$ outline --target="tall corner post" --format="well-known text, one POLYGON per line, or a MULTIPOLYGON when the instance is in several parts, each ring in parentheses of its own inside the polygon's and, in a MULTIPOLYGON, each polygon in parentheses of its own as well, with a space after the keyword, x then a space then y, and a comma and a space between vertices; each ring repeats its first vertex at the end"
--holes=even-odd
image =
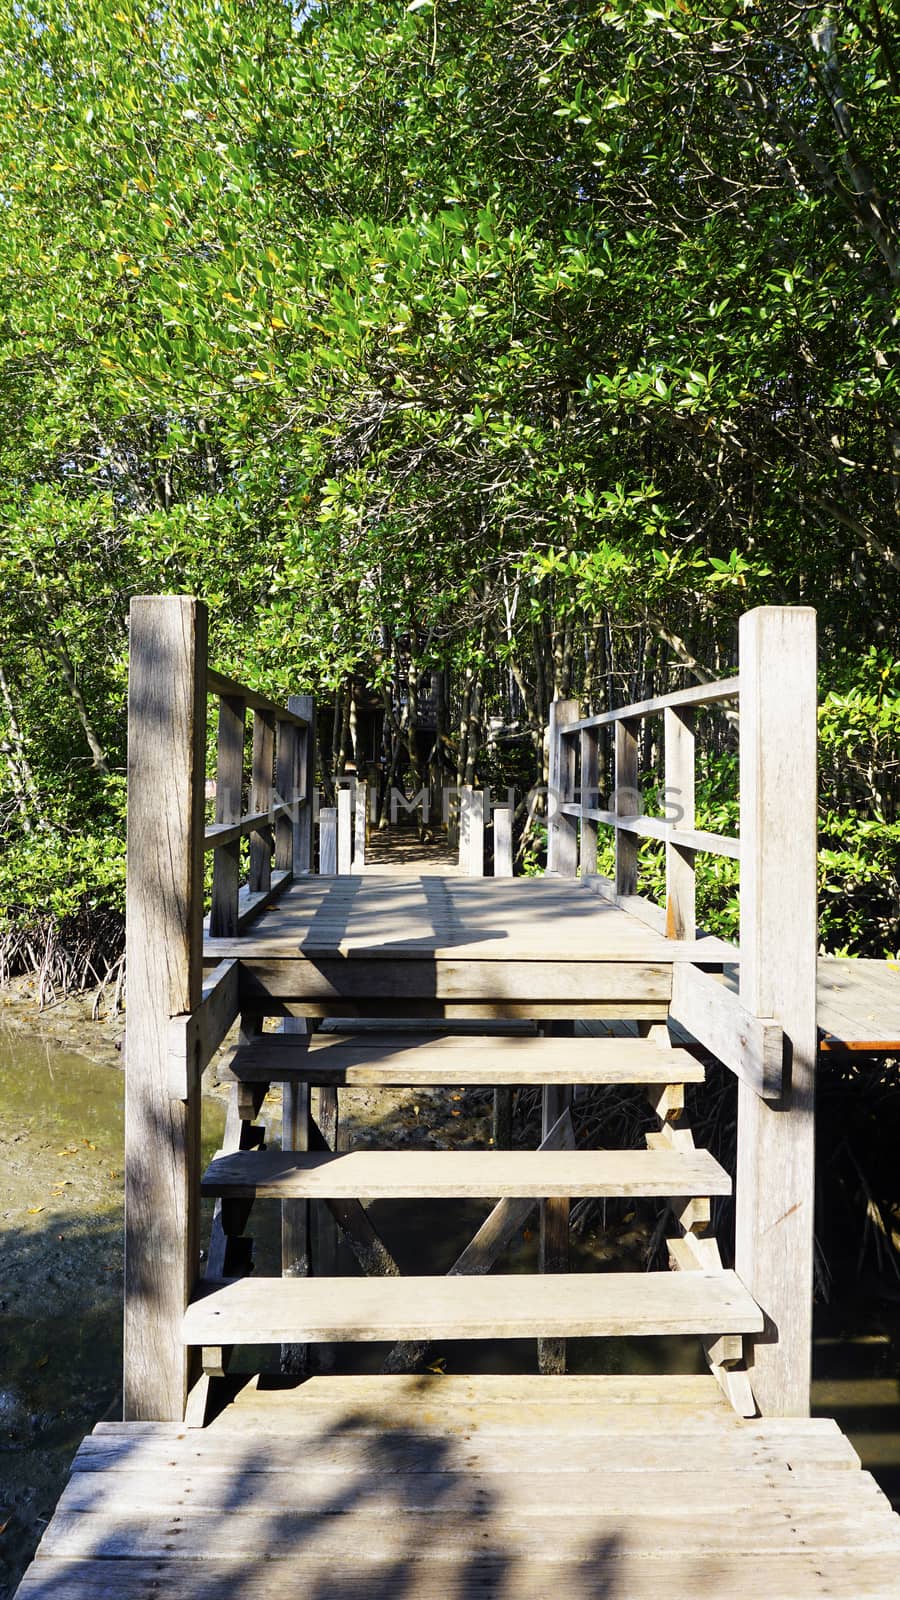
POLYGON ((191 597, 137 597, 131 603, 128 717, 128 802, 126 932, 128 987, 126 1050, 124 1412, 126 1420, 183 1420, 191 1355, 181 1339, 181 1321, 197 1275, 200 1147, 200 1086, 194 1078, 185 1101, 171 1097, 166 1066, 170 1018, 194 1011, 201 999, 206 721, 207 609, 191 597))
POLYGON ((766 1315, 766 1331, 752 1343, 749 1365, 755 1398, 765 1415, 802 1416, 809 1413, 812 1343, 817 927, 816 613, 809 607, 764 607, 744 615, 740 625, 741 1000, 754 1015, 778 1019, 785 1034, 784 1092, 777 1103, 763 1101, 745 1082, 739 1083, 736 1201, 736 1269, 766 1315))

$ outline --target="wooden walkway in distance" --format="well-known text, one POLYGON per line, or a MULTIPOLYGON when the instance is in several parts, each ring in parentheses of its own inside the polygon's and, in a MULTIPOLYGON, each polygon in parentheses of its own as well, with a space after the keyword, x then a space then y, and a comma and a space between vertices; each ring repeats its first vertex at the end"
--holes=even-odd
POLYGON ((739 1421, 711 1377, 530 1377, 313 1378, 288 1392, 253 1382, 202 1431, 172 1423, 100 1424, 86 1441, 17 1600, 418 1600, 814 1600, 895 1600, 900 1589, 900 1522, 836 1425, 825 1419, 739 1421))

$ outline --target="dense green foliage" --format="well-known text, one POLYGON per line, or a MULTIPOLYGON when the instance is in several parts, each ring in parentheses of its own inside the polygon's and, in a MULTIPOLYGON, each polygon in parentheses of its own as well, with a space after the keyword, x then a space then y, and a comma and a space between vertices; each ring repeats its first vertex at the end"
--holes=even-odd
MULTIPOLYGON (((900 167, 900 32, 896 0, 810 5, 690 1, 429 0, 293 5, 286 0, 32 0, 0 18, 2 229, 0 236, 0 518, 2 897, 8 914, 108 900, 120 878, 126 611, 130 593, 187 589, 209 600, 216 661, 274 692, 310 686, 336 699, 335 739, 322 758, 343 762, 341 705, 355 676, 383 693, 393 740, 413 747, 416 685, 425 669, 445 668, 452 684, 444 748, 458 775, 506 776, 485 746, 486 718, 517 719, 530 735, 527 779, 539 776, 540 731, 552 693, 577 694, 594 707, 729 669, 740 611, 760 602, 815 604, 822 638, 823 928, 828 947, 875 954, 898 946, 900 365, 897 314, 900 226, 891 186, 900 167)), ((711 747, 705 821, 734 804, 730 747, 711 747)), ((734 887, 727 870, 709 914, 734 919, 734 887)))

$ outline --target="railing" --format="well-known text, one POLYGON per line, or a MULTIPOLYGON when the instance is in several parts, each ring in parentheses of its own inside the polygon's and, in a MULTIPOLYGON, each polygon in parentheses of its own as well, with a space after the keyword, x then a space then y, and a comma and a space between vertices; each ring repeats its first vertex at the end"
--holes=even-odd
POLYGON ((214 937, 233 937, 240 933, 260 910, 295 877, 313 870, 314 704, 311 695, 292 696, 286 708, 209 668, 206 675, 207 694, 218 698, 215 792, 215 823, 204 830, 204 850, 215 852, 209 930, 214 937), (252 712, 252 750, 249 783, 249 809, 244 813, 247 713, 252 712), (241 886, 241 842, 249 838, 249 870, 246 885, 241 886))
POLYGON ((548 871, 563 878, 577 876, 681 946, 673 965, 671 1017, 735 1073, 739 1080, 735 1258, 737 1270, 771 1320, 753 1355, 752 1388, 765 1411, 784 1415, 808 1410, 811 1347, 816 1029, 816 621, 810 608, 765 607, 740 619, 738 676, 582 718, 573 701, 556 701, 550 711, 548 871), (695 828, 695 714, 697 709, 730 701, 739 703, 740 765, 740 838, 721 837, 695 828), (696 857, 708 852, 740 860, 740 946, 730 952, 696 937, 696 857), (664 792, 679 814, 661 817, 640 816, 638 734, 642 718, 659 715, 664 719, 664 792), (638 895, 640 838, 662 839, 666 847, 666 908, 638 895), (600 729, 614 726, 613 805, 597 806, 600 729), (615 871, 612 880, 597 876, 597 829, 604 824, 615 831, 615 871), (730 958, 740 969, 739 987, 702 969, 730 958))
POLYGON ((551 709, 550 747, 548 871, 572 877, 576 862, 585 876, 597 873, 598 824, 610 827, 615 831, 615 870, 609 888, 616 897, 637 895, 639 838, 662 840, 666 846, 665 934, 672 939, 694 939, 696 921, 695 855, 703 852, 740 859, 740 839, 695 829, 695 714, 698 709, 739 699, 740 676, 692 687, 579 720, 575 702, 558 700, 551 709), (664 799, 673 816, 646 816, 639 809, 638 733, 642 719, 657 715, 664 717, 664 799), (614 727, 612 808, 597 805, 600 730, 610 726, 614 727))

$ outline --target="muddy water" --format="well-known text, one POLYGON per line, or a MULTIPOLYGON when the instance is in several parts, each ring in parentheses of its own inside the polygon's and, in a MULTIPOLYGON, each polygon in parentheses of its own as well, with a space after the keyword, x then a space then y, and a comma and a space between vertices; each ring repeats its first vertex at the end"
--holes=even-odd
MULTIPOLYGON (((51 1515, 79 1441, 100 1417, 118 1415, 120 1400, 123 1179, 123 1073, 28 1035, 0 1030, 0 1541, 0 1600, 8 1600, 51 1515)), ((818 1317, 815 1361, 814 1409, 836 1417, 887 1492, 900 1504, 900 1305, 885 1297, 882 1286, 862 1298, 851 1283, 818 1317)), ((348 1135, 354 1144, 461 1149, 486 1140, 488 1107, 483 1096, 411 1093, 348 1096, 348 1135)), ((435 1203, 373 1206, 372 1217, 403 1271, 446 1270, 486 1213, 486 1205, 435 1203)), ((699 1351, 688 1340, 570 1341, 570 1369, 577 1371, 699 1371, 699 1351)), ((645 1231, 641 1218, 625 1216, 613 1229, 589 1231, 575 1242, 575 1268, 640 1266, 645 1231)), ((534 1370, 534 1342, 433 1346, 428 1359, 434 1370, 534 1370)), ((276 1206, 261 1202, 252 1220, 259 1273, 279 1271, 279 1232, 276 1206)), ((504 1271, 532 1271, 537 1251, 533 1228, 526 1228, 501 1264, 504 1271)), ((225 1113, 222 1095, 204 1100, 204 1145, 209 1153, 219 1142, 225 1113)), ((358 1345, 331 1354, 342 1366, 378 1368, 384 1348, 358 1345)), ((280 1136, 277 1101, 269 1113, 272 1142, 280 1136)), ((352 1260, 338 1249, 335 1269, 353 1272, 352 1260)))

